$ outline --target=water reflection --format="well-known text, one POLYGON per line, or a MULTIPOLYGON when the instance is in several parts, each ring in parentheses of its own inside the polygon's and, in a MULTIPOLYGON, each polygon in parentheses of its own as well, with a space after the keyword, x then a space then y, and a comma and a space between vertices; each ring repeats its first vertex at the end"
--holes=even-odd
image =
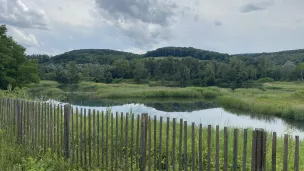
POLYGON ((226 126, 228 127, 243 128, 262 128, 270 132, 276 131, 278 136, 282 136, 287 133, 294 136, 299 135, 303 140, 304 136, 304 126, 303 122, 284 120, 279 118, 253 114, 248 114, 237 111, 228 111, 215 105, 210 102, 192 100, 182 100, 182 102, 176 99, 167 100, 159 99, 156 101, 152 99, 141 99, 142 103, 131 103, 132 99, 105 99, 105 102, 91 100, 89 101, 84 100, 79 103, 71 103, 74 107, 78 107, 100 111, 105 111, 110 108, 112 113, 119 112, 131 112, 135 114, 147 113, 151 116, 164 117, 175 118, 178 120, 181 118, 189 123, 202 124, 205 128, 209 124, 213 126, 218 125, 222 128, 226 126), (94 102, 90 105, 87 105, 88 102, 94 102))
POLYGON ((86 106, 117 106, 127 104, 143 104, 146 106, 154 108, 160 111, 169 112, 190 112, 198 110, 214 108, 218 106, 217 105, 211 101, 208 101, 200 99, 196 99, 188 98, 190 99, 170 98, 102 98, 90 97, 86 95, 81 95, 69 93, 66 97, 66 99, 62 101, 77 105, 86 106))

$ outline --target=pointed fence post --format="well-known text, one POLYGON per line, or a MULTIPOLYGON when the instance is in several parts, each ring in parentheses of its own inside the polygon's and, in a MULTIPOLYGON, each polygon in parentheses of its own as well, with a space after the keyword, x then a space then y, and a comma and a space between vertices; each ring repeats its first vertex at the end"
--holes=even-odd
POLYGON ((141 149, 140 154, 141 154, 140 159, 140 171, 145 171, 146 167, 146 145, 147 133, 147 129, 148 115, 147 113, 143 113, 141 119, 142 117, 142 119, 141 123, 142 121, 141 128, 142 126, 141 133, 141 146, 140 151, 141 149))
POLYGON ((21 108, 22 110, 21 105, 21 100, 18 99, 17 102, 17 142, 18 144, 22 144, 22 121, 21 108))
POLYGON ((66 104, 65 106, 64 104, 64 153, 65 159, 69 159, 70 157, 70 144, 69 139, 70 131, 69 127, 70 129, 70 120, 71 110, 71 106, 70 104, 66 104))
POLYGON ((266 135, 267 135, 264 130, 265 129, 255 129, 255 134, 253 142, 256 144, 253 147, 253 151, 252 151, 255 155, 252 156, 256 157, 251 161, 255 161, 254 162, 252 170, 255 171, 265 171, 266 169, 266 135))

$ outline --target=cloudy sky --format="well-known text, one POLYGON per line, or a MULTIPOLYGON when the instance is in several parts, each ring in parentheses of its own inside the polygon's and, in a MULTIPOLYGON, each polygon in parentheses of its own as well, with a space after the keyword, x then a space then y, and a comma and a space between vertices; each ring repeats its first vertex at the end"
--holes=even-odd
POLYGON ((121 50, 139 53, 165 46, 185 46, 228 53, 267 52, 291 49, 299 49, 304 48, 304 0, 298 0, 0 0, 0 24, 6 24, 10 35, 18 42, 27 48, 27 54, 43 53, 53 55, 75 49, 96 48, 121 50))

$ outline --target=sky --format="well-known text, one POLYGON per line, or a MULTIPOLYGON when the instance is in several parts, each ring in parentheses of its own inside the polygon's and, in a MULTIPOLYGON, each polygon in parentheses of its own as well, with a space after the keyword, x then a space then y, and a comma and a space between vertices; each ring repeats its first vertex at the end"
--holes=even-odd
POLYGON ((231 54, 242 53, 269 52, 304 48, 304 0, 299 0, 0 0, 0 24, 5 24, 8 29, 8 34, 27 49, 26 54, 42 54, 55 55, 75 49, 90 49, 94 48, 119 50, 137 53, 143 53, 147 51, 166 46, 174 46, 191 47, 231 54))

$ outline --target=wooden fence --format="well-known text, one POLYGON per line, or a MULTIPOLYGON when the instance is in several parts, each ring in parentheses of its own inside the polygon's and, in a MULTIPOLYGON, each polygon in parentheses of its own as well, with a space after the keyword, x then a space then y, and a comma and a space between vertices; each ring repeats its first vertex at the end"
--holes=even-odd
POLYGON ((35 155, 49 151, 53 153, 66 158, 67 162, 82 168, 99 168, 103 170, 167 170, 179 171, 186 170, 214 170, 235 171, 240 170, 244 171, 249 170, 256 171, 273 170, 271 171, 281 170, 285 171, 290 170, 298 171, 304 168, 300 168, 300 141, 298 136, 293 138, 285 134, 283 138, 278 138, 275 132, 270 134, 261 129, 251 130, 230 129, 226 127, 222 130, 219 126, 203 128, 202 124, 196 125, 192 122, 190 126, 186 121, 167 118, 152 116, 145 114, 140 115, 104 112, 79 108, 72 108, 69 104, 63 105, 40 102, 35 102, 13 99, 0 99, 0 126, 7 136, 16 137, 11 140, 32 150, 30 155, 35 155))

